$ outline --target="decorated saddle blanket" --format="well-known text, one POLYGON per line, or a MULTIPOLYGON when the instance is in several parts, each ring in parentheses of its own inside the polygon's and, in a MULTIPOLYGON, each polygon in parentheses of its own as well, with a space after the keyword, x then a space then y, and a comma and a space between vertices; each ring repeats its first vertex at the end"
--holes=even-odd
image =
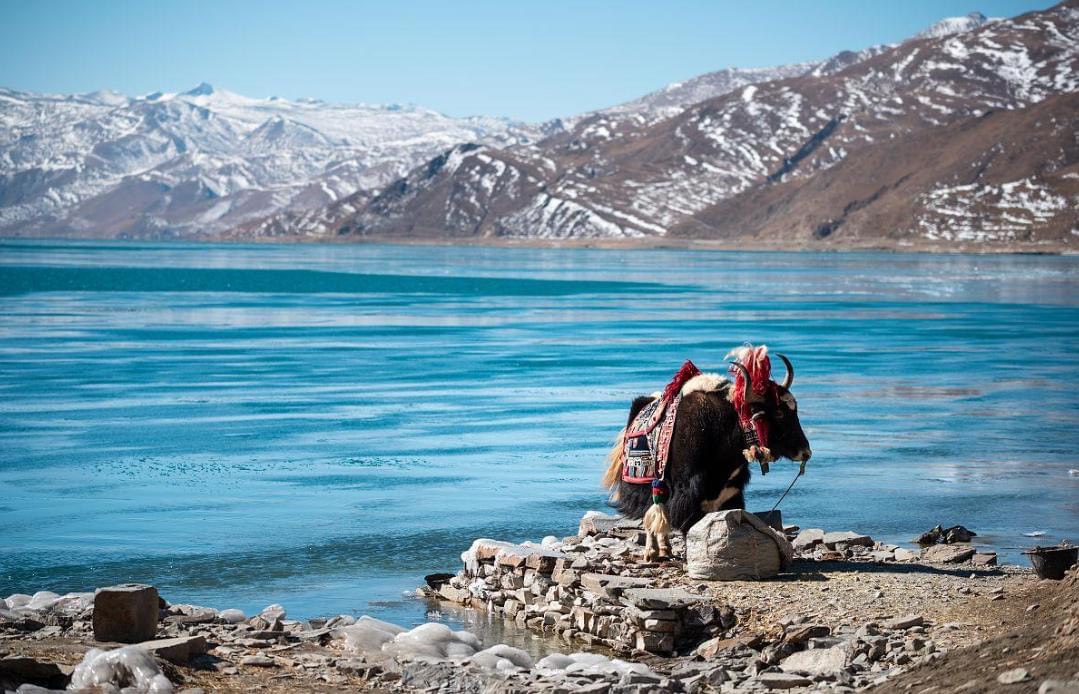
POLYGON ((688 359, 666 388, 662 395, 644 407, 627 427, 623 452, 622 481, 634 484, 645 484, 664 479, 670 446, 676 422, 678 407, 682 399, 681 388, 687 381, 701 372, 688 359))

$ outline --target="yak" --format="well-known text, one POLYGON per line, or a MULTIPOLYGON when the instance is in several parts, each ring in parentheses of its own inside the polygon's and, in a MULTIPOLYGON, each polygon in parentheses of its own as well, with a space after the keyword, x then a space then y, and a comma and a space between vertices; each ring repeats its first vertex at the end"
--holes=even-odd
POLYGON ((669 533, 673 530, 685 532, 706 514, 715 511, 745 508, 744 490, 750 479, 750 461, 766 464, 781 457, 805 464, 813 454, 799 420, 796 401, 790 390, 794 377, 794 368, 787 357, 777 354, 787 369, 782 384, 771 381, 766 346, 738 348, 730 353, 738 358, 730 363, 734 381, 711 374, 697 375, 684 384, 668 451, 665 481, 670 494, 665 504, 655 506, 649 485, 622 481, 623 454, 626 432, 639 412, 659 395, 637 397, 632 403, 626 427, 622 429, 611 452, 603 482, 611 492, 611 503, 626 517, 644 520, 646 535, 645 562, 670 555, 669 533), (754 422, 763 418, 767 431, 766 446, 749 446, 735 402, 744 403, 754 422), (755 357, 767 363, 764 382, 754 382, 744 362, 755 357))

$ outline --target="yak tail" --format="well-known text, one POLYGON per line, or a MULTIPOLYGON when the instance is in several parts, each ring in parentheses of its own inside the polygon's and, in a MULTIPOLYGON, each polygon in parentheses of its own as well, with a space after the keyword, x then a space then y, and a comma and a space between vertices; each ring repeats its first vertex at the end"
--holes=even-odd
POLYGON ((607 468, 602 479, 602 485, 606 488, 615 490, 613 498, 617 499, 617 486, 621 479, 626 430, 623 428, 619 432, 611 449, 607 457, 607 468))
POLYGON ((665 503, 654 503, 646 512, 643 518, 643 527, 649 533, 659 535, 668 535, 671 531, 671 526, 669 517, 665 503))

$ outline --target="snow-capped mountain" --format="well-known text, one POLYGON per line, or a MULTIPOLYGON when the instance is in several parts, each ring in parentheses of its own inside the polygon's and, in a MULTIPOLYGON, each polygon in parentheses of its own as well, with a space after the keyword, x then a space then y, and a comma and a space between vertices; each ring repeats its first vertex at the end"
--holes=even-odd
POLYGON ((978 28, 989 22, 998 21, 998 18, 988 18, 980 12, 972 12, 966 15, 959 17, 946 18, 937 22, 918 33, 914 38, 938 38, 968 31, 978 28))
POLYGON ((494 118, 455 119, 414 107, 338 106, 310 100, 253 99, 202 85, 187 92, 133 98, 107 91, 71 96, 34 95, 0 89, 0 233, 49 235, 340 238, 408 238, 501 237, 551 239, 688 238, 742 245, 882 245, 893 247, 962 243, 1070 247, 1079 240, 1075 93, 1079 85, 1079 0, 1069 0, 1049 10, 1000 21, 975 14, 942 20, 903 43, 842 52, 818 62, 759 69, 727 69, 688 79, 624 104, 535 126, 494 118))
POLYGON ((797 76, 751 84, 696 104, 660 121, 598 113, 534 145, 507 147, 457 147, 355 206, 356 213, 332 221, 334 233, 382 237, 486 236, 561 239, 683 236, 707 239, 899 246, 958 242, 1071 246, 1079 234, 1076 201, 1079 155, 1074 135, 1079 129, 1072 93, 1079 89, 1079 1, 1071 0, 1046 11, 998 21, 944 22, 929 36, 863 52, 824 70, 821 64, 797 76), (1002 113, 1035 107, 1046 121, 1007 117, 1002 113), (846 187, 812 195, 812 181, 843 181, 846 187), (1040 134, 1034 140, 1002 128, 1024 122, 1040 134), (768 205, 737 204, 752 198, 768 205), (785 209, 800 216, 776 214, 785 209))
POLYGON ((415 107, 334 105, 312 100, 254 99, 202 84, 188 92, 131 98, 109 91, 69 96, 32 94, 0 89, 0 233, 43 233, 105 235, 214 234, 279 210, 317 209, 358 191, 379 187, 440 152, 465 140, 501 146, 528 142, 542 135, 538 128, 494 117, 454 118, 415 107))

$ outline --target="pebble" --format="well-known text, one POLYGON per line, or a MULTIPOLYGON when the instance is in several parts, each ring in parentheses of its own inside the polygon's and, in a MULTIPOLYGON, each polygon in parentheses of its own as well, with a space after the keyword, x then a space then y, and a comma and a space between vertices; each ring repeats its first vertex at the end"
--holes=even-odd
POLYGON ((276 663, 274 659, 270 657, 261 655, 252 655, 243 657, 240 661, 241 665, 260 667, 272 667, 276 665, 276 663))
POLYGON ((1015 684, 1027 681, 1031 679, 1028 671, 1023 668, 1016 668, 1003 672, 997 676, 997 681, 1002 684, 1015 684))

